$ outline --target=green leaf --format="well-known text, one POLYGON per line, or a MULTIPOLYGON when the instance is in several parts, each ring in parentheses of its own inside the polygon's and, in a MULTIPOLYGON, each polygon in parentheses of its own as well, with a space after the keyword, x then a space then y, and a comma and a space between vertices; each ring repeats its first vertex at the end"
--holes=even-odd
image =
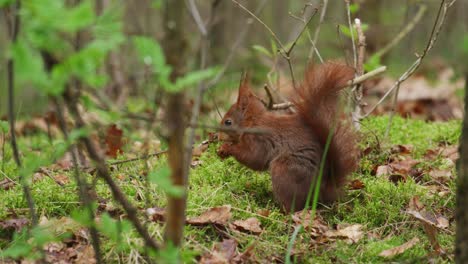
POLYGON ((370 71, 374 70, 382 66, 381 64, 381 60, 380 56, 373 55, 364 63, 364 67, 365 71, 369 72, 370 71))
POLYGON ((173 185, 170 178, 171 171, 169 167, 165 166, 164 167, 154 170, 149 173, 148 178, 149 182, 157 184, 160 188, 170 196, 177 197, 181 197, 183 196, 185 192, 183 188, 182 187, 173 185))
POLYGON ((44 91, 42 92, 48 93, 47 89, 49 86, 49 82, 47 74, 44 70, 42 58, 22 39, 20 39, 15 43, 11 45, 11 51, 12 57, 15 63, 15 68, 16 78, 18 82, 18 85, 35 85, 38 89, 44 91))
POLYGON ((358 12, 360 8, 360 5, 357 3, 353 3, 351 4, 350 5, 350 10, 351 14, 354 14, 358 12))
POLYGON ((16 233, 16 231, 13 235, 13 239, 9 247, 1 251, 0 252, 0 257, 3 258, 10 258, 17 259, 21 257, 25 257, 28 256, 29 258, 33 250, 33 246, 32 245, 28 243, 28 239, 27 230, 23 229, 24 230, 20 233, 16 233))
POLYGON ((122 235, 128 233, 131 229, 131 224, 127 221, 125 220, 121 221, 117 221, 112 218, 108 213, 105 213, 101 215, 101 220, 99 225, 98 226, 99 230, 113 241, 120 247, 119 250, 125 249, 126 243, 123 243, 122 239, 122 235))
POLYGON ((462 49, 465 54, 468 54, 468 34, 466 34, 463 36, 462 43, 462 49))
POLYGON ((1 120, 0 121, 0 131, 5 134, 9 131, 9 123, 7 121, 1 120))
MULTIPOLYGON (((342 24, 340 24, 340 30, 343 34, 344 35, 350 38, 351 38, 351 30, 350 32, 349 27, 342 24)), ((361 22, 361 27, 363 32, 365 32, 367 31, 369 27, 368 24, 362 23, 361 22)), ((353 27, 353 34, 355 39, 357 39, 358 33, 357 35, 357 31, 355 27, 353 27)))
POLYGON ((13 0, 0 0, 0 8, 5 6, 9 5, 15 1, 13 0))
POLYGON ((219 68, 208 68, 208 69, 190 72, 183 76, 177 79, 175 85, 172 86, 168 88, 165 87, 167 91, 172 92, 178 92, 182 90, 187 87, 197 84, 203 80, 210 78, 216 75, 219 70, 217 69, 219 68))
POLYGON ((258 52, 263 54, 271 58, 274 56, 264 47, 259 45, 253 45, 252 48, 258 52))

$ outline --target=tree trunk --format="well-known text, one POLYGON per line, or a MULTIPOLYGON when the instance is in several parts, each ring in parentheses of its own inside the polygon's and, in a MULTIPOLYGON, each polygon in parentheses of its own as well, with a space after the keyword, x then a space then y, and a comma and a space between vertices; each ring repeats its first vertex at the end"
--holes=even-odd
POLYGON ((465 74, 465 111, 462 134, 460 141, 460 158, 458 164, 457 200, 456 203, 456 238, 455 257, 456 263, 468 263, 468 186, 468 114, 468 70, 465 74))
MULTIPOLYGON (((168 138, 169 148, 168 155, 169 165, 171 169, 171 178, 172 184, 186 188, 187 176, 188 172, 184 169, 185 129, 186 128, 184 118, 185 111, 184 106, 184 92, 170 93, 167 95, 166 124, 169 134, 168 138)), ((185 6, 183 0, 167 0, 165 8, 164 30, 165 34, 163 44, 168 64, 172 65, 173 71, 171 75, 171 80, 174 81, 184 73, 185 55, 187 44, 183 33, 184 23, 185 6)), ((166 243, 171 242, 178 247, 182 243, 183 231, 185 220, 186 194, 182 197, 176 197, 168 196, 167 219, 166 223, 165 236, 166 243)))

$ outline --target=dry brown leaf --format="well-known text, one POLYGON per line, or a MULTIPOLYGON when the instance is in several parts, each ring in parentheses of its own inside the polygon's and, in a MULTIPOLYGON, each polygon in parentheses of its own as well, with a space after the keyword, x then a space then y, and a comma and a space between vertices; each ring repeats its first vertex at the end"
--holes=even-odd
POLYGON ((382 251, 379 255, 379 256, 387 258, 390 258, 403 253, 415 245, 419 242, 419 238, 415 237, 414 238, 407 242, 399 246, 389 249, 382 251))
POLYGON ((164 208, 155 207, 153 208, 148 208, 146 211, 147 215, 153 220, 151 221, 160 222, 164 222, 165 220, 165 216, 166 212, 164 208))
POLYGON ((4 190, 8 190, 13 187, 16 183, 12 180, 8 178, 6 178, 0 181, 0 189, 4 190))
POLYGON ((366 186, 365 185, 361 180, 358 179, 354 179, 356 180, 352 180, 349 184, 349 186, 348 184, 350 190, 357 190, 362 189, 366 186))
POLYGON ((270 210, 266 209, 260 209, 255 212, 259 215, 266 217, 268 217, 270 214, 270 210))
POLYGON ((311 219, 311 210, 307 210, 306 212, 302 211, 297 212, 292 215, 292 219, 295 223, 297 225, 301 225, 305 228, 304 229, 308 230, 310 234, 314 237, 318 237, 323 236, 323 234, 329 230, 328 226, 320 216, 316 213, 314 218, 312 222, 311 219))
POLYGON ((210 141, 209 140, 205 140, 196 147, 194 148, 192 152, 192 156, 197 157, 199 157, 208 149, 210 141))
POLYGON ((416 165, 420 163, 420 161, 412 159, 413 158, 407 157, 406 159, 398 161, 395 161, 388 165, 391 167, 393 173, 405 175, 408 175, 414 167, 416 165))
POLYGON ((21 229, 29 224, 29 220, 25 218, 17 218, 15 219, 11 219, 0 221, 0 227, 5 230, 9 229, 14 230, 18 233, 21 229))
POLYGON ((258 235, 259 234, 263 231, 261 227, 260 222, 257 218, 253 217, 252 217, 245 220, 237 220, 232 223, 231 228, 232 228, 239 231, 248 232, 258 235))
POLYGON ((420 201, 418 196, 413 196, 410 200, 408 207, 408 208, 412 210, 419 211, 423 209, 424 207, 424 206, 420 201))
POLYGON ((395 154, 399 154, 406 155, 411 154, 413 152, 414 146, 410 145, 394 145, 391 149, 391 153, 395 154))
POLYGON ((355 224, 351 225, 339 225, 336 230, 330 230, 325 233, 325 237, 326 236, 330 238, 344 238, 350 240, 347 242, 355 243, 359 241, 363 236, 364 234, 362 230, 362 225, 360 224, 355 224))
POLYGON ((425 232, 428 237, 431 244, 436 254, 441 254, 445 252, 441 247, 437 239, 438 229, 444 229, 448 228, 449 224, 448 220, 442 216, 437 216, 431 213, 423 211, 422 212, 411 210, 407 210, 406 212, 414 217, 422 223, 425 232))
POLYGON ((204 255, 203 255, 199 263, 204 264, 220 264, 231 263, 232 260, 236 257, 237 253, 236 251, 237 247, 237 242, 233 239, 226 239, 216 244, 211 252, 204 255))
POLYGON ((445 183, 451 180, 453 177, 451 169, 447 169, 445 170, 432 170, 429 172, 429 176, 433 179, 439 182, 444 183, 445 183))
POLYGON ((391 170, 390 166, 386 165, 381 165, 383 166, 378 166, 376 172, 376 176, 380 177, 381 176, 386 176, 390 175, 392 170, 391 170))
POLYGON ((222 205, 224 206, 214 207, 210 209, 209 209, 201 214, 200 216, 188 219, 187 222, 188 224, 197 225, 217 224, 222 225, 226 225, 228 221, 231 217, 231 206, 229 205, 222 205))
POLYGON ((115 158, 118 154, 123 152, 122 148, 124 144, 123 139, 123 131, 116 126, 118 125, 113 124, 107 128, 105 136, 106 151, 106 155, 115 158))

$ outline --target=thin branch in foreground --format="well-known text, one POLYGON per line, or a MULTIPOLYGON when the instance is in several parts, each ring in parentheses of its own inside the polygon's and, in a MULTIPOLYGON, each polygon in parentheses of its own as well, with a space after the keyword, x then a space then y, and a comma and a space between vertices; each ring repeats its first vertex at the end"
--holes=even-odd
POLYGON ((328 5, 328 0, 323 0, 323 4, 320 16, 319 22, 317 26, 314 34, 314 38, 312 40, 310 34, 308 34, 309 38, 310 41, 312 46, 309 52, 309 63, 313 62, 314 54, 316 54, 322 64, 324 61, 319 52, 317 48, 317 43, 320 32, 321 26, 323 24, 328 5))
MULTIPOLYGON (((137 210, 127 199, 125 195, 114 181, 111 175, 104 158, 103 158, 101 153, 94 144, 89 137, 83 137, 79 139, 85 146, 90 158, 95 162, 98 176, 102 178, 106 182, 110 189, 115 200, 121 204, 126 213, 128 218, 143 239, 147 247, 157 251, 161 247, 153 239, 147 230, 143 225, 138 218, 137 210)), ((63 96, 70 112, 74 119, 77 128, 82 128, 86 126, 86 124, 80 114, 77 106, 76 97, 68 88, 63 96)))
POLYGON ((352 45, 354 66, 356 69, 357 65, 357 52, 355 42, 354 32, 351 20, 350 1, 351 0, 345 0, 346 6, 347 16, 348 20, 348 24, 351 36, 352 45))
MULTIPOLYGON (((8 98, 8 116, 10 128, 10 141, 13 153, 14 160, 18 168, 22 168, 22 164, 16 139, 15 126, 15 113, 14 98, 15 82, 14 59, 10 57, 7 62, 7 76, 8 98)), ((5 16, 9 31, 10 38, 12 43, 16 43, 18 37, 20 26, 20 14, 21 4, 20 0, 18 0, 11 6, 13 6, 10 10, 12 17, 5 16)), ((20 180, 28 206, 32 224, 35 227, 38 223, 38 219, 35 208, 35 205, 31 190, 24 175, 20 175, 20 180)))
MULTIPOLYGON (((360 19, 356 18, 355 20, 355 24, 358 35, 358 58, 356 68, 356 77, 364 75, 364 64, 366 48, 366 39, 362 28, 360 19)), ((353 87, 353 94, 354 110, 352 114, 352 118, 354 125, 358 130, 360 122, 357 122, 361 119, 363 105, 362 103, 363 93, 362 88, 362 84, 358 84, 353 87)))
MULTIPOLYGON (((96 264, 103 263, 103 261, 100 246, 100 241, 99 234, 95 225, 95 215, 92 203, 94 203, 88 193, 89 187, 86 181, 82 176, 79 169, 78 154, 78 149, 75 143, 70 148, 69 152, 72 158, 73 169, 73 173, 78 189, 79 199, 83 206, 87 211, 90 220, 93 224, 89 227, 89 231, 91 236, 91 243, 95 254, 96 264)), ((55 106, 59 125, 65 140, 69 141, 69 136, 64 115, 63 109, 58 99, 54 97, 52 100, 55 106)))
POLYGON ((398 79, 393 85, 381 98, 362 118, 368 117, 396 88, 413 74, 417 70, 429 51, 432 49, 437 40, 445 21, 448 11, 448 10, 455 1, 447 3, 446 0, 442 0, 432 29, 431 34, 428 41, 426 46, 422 54, 418 58, 398 79))
POLYGON ((303 28, 294 41, 289 49, 286 49, 282 42, 281 41, 271 28, 256 15, 249 10, 244 6, 237 1, 235 0, 230 0, 243 10, 245 11, 257 21, 267 30, 277 43, 280 47, 280 54, 285 58, 288 63, 289 68, 293 84, 294 89, 298 88, 296 86, 294 74, 292 65, 290 55, 298 40, 306 29, 310 22, 317 12, 316 8, 315 11, 311 16, 308 21, 304 26, 303 28))
POLYGON ((394 38, 386 45, 381 49, 374 54, 373 56, 381 57, 386 54, 395 46, 407 35, 414 29, 416 25, 422 18, 426 12, 427 10, 427 5, 423 4, 421 4, 417 13, 414 18, 410 21, 404 29, 400 31, 398 35, 394 38))

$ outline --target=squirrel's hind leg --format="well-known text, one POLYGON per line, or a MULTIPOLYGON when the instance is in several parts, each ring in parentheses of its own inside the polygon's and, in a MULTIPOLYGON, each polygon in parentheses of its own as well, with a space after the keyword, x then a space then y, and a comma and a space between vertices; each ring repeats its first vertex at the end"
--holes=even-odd
POLYGON ((312 166, 309 162, 301 158, 295 157, 292 155, 281 155, 273 160, 270 165, 270 169, 272 180, 273 192, 276 199, 281 205, 285 213, 289 213, 301 210, 304 208, 312 181, 317 170, 316 166, 312 166))

